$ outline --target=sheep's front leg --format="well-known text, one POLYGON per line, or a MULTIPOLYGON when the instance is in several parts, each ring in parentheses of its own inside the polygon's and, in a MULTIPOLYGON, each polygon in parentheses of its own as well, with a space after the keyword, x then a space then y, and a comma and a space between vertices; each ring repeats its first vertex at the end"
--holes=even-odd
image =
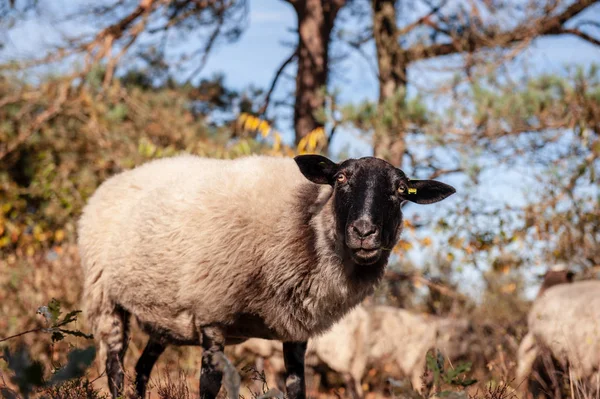
POLYGON ((203 353, 202 358, 200 382, 200 399, 215 399, 218 394, 221 387, 222 378, 223 374, 220 366, 216 362, 218 353, 224 356, 223 353, 225 338, 223 331, 219 326, 205 326, 201 328, 203 353))
POLYGON ((148 381, 155 363, 167 347, 161 342, 160 338, 151 336, 143 352, 136 365, 136 378, 135 382, 136 386, 136 392, 140 399, 144 399, 146 396, 146 390, 148 381))
POLYGON ((286 378, 285 382, 288 398, 293 399, 306 399, 305 373, 304 366, 307 343, 306 341, 304 342, 283 342, 283 349, 284 361, 286 369, 286 378))

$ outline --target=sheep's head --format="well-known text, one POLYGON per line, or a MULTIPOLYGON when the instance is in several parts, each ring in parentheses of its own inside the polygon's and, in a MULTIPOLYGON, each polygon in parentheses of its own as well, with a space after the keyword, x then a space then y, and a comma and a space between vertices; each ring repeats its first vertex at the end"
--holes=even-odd
POLYGON ((566 266, 562 264, 558 264, 551 268, 543 275, 539 276, 542 280, 542 284, 539 290, 537 295, 538 297, 544 292, 551 287, 555 286, 555 285, 572 283, 575 275, 573 271, 569 270, 566 266))
POLYGON ((387 257, 399 238, 402 227, 402 212, 401 207, 404 202, 409 201, 420 204, 428 204, 440 201, 454 193, 455 189, 448 185, 432 180, 410 180, 403 171, 380 159, 371 157, 347 160, 338 164, 322 156, 316 155, 302 155, 295 158, 301 172, 308 180, 318 184, 329 184, 334 188, 333 202, 338 236, 342 238, 344 250, 354 263, 361 265, 370 265, 379 261, 383 256, 387 257))

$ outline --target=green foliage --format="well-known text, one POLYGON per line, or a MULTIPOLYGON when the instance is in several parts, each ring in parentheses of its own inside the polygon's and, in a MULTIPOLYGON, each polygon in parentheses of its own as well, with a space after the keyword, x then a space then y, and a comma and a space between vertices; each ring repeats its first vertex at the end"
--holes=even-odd
POLYGON ((42 330, 52 334, 52 341, 55 342, 63 340, 67 334, 68 335, 89 339, 93 339, 93 336, 84 333, 78 330, 70 330, 62 328, 64 326, 77 320, 77 315, 82 312, 78 310, 69 312, 61 319, 59 319, 62 312, 61 309, 61 305, 59 301, 53 298, 48 304, 39 308, 38 309, 37 313, 42 315, 45 319, 47 327, 42 330))
POLYGON ((401 126, 407 129, 413 129, 417 127, 422 127, 432 122, 431 119, 435 116, 432 112, 428 110, 422 97, 418 96, 407 98, 405 94, 405 90, 402 88, 394 95, 387 99, 381 104, 366 101, 358 105, 349 104, 341 108, 342 121, 349 123, 359 129, 367 131, 378 129, 383 129, 391 134, 401 126))
POLYGON ((593 65, 586 71, 580 67, 569 75, 565 76, 544 74, 535 78, 499 87, 481 82, 475 82, 471 87, 471 100, 475 107, 473 115, 473 125, 485 128, 488 137, 501 132, 509 132, 513 134, 530 130, 537 130, 541 127, 550 126, 575 126, 581 123, 585 125, 597 126, 600 121, 600 79, 597 72, 599 66, 593 65))
POLYGON ((474 384, 478 381, 472 378, 468 378, 467 374, 471 372, 471 363, 467 362, 462 362, 452 367, 446 369, 444 364, 445 360, 441 353, 442 352, 437 351, 428 351, 426 355, 426 370, 431 373, 433 377, 433 385, 435 389, 435 395, 438 397, 447 397, 453 394, 454 391, 448 390, 442 390, 442 383, 455 388, 457 387, 462 389, 474 384))

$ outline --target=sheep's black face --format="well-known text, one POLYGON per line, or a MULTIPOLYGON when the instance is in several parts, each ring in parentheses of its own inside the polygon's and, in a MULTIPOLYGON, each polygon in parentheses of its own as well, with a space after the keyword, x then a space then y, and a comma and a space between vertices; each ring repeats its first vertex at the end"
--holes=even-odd
POLYGON ((324 157, 316 155, 303 155, 295 158, 301 172, 312 182, 320 184, 331 184, 334 188, 334 206, 338 235, 342 237, 346 253, 357 265, 371 265, 388 256, 391 250, 397 242, 402 228, 402 214, 401 207, 403 202, 410 201, 421 204, 427 204, 440 201, 455 192, 454 187, 432 180, 409 180, 403 171, 380 159, 371 157, 347 160, 337 164, 324 157))

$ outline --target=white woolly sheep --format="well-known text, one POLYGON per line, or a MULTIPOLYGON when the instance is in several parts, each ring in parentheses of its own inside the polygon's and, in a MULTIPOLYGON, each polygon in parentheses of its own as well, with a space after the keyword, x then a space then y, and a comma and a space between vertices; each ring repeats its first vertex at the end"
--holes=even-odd
POLYGON ((90 199, 79 222, 79 245, 84 275, 84 309, 105 355, 109 390, 115 399, 122 393, 124 372, 122 362, 126 349, 129 316, 134 316, 151 337, 136 366, 136 390, 143 397, 152 366, 168 344, 201 345, 203 349, 200 383, 200 398, 215 399, 221 385, 222 373, 214 364, 215 355, 221 356, 224 345, 235 344, 252 337, 282 340, 287 373, 286 386, 289 398, 305 398, 304 355, 308 338, 325 331, 366 297, 383 275, 391 250, 397 242, 402 229, 402 205, 405 201, 426 204, 439 201, 456 192, 452 187, 432 180, 410 181, 403 172, 382 160, 371 157, 347 160, 339 164, 319 155, 303 155, 294 159, 256 156, 233 160, 218 160, 187 156, 156 160, 113 177, 102 184, 90 199))
MULTIPOLYGON (((575 381, 579 380, 584 383, 592 381, 599 384, 600 352, 600 281, 581 281, 568 284, 557 284, 543 288, 533 305, 528 317, 528 333, 519 346, 518 355, 517 381, 523 393, 528 390, 535 394, 560 396, 560 388, 556 382, 551 379, 552 386, 543 389, 538 387, 539 383, 529 385, 528 381, 543 351, 548 351, 561 370, 568 371, 569 377, 575 381), (533 392, 538 390, 544 390, 547 392, 533 392)), ((544 375, 540 378, 553 378, 554 376, 544 375)))
POLYGON ((394 362, 404 376, 408 376, 415 391, 422 392, 423 382, 421 377, 425 370, 427 351, 434 348, 439 350, 445 358, 455 361, 467 355, 470 347, 472 327, 470 321, 466 319, 434 316, 416 313, 403 309, 386 306, 376 306, 370 312, 372 330, 370 336, 369 364, 380 364, 387 359, 394 362))
MULTIPOLYGON (((307 363, 314 367, 319 361, 342 375, 352 396, 362 397, 363 393, 361 382, 366 372, 367 364, 380 365, 387 360, 395 363, 404 376, 409 377, 414 389, 420 391, 422 387, 421 375, 424 371, 427 351, 433 348, 439 349, 445 357, 455 360, 466 355, 469 348, 471 324, 468 320, 423 315, 402 309, 386 306, 363 307, 359 306, 335 325, 330 331, 309 341, 307 356, 307 363), (311 355, 315 357, 314 361, 309 360, 311 355)), ((235 353, 238 357, 248 352, 263 358, 268 358, 274 373, 283 373, 281 345, 275 342, 256 339, 251 339, 236 347, 235 353)))

